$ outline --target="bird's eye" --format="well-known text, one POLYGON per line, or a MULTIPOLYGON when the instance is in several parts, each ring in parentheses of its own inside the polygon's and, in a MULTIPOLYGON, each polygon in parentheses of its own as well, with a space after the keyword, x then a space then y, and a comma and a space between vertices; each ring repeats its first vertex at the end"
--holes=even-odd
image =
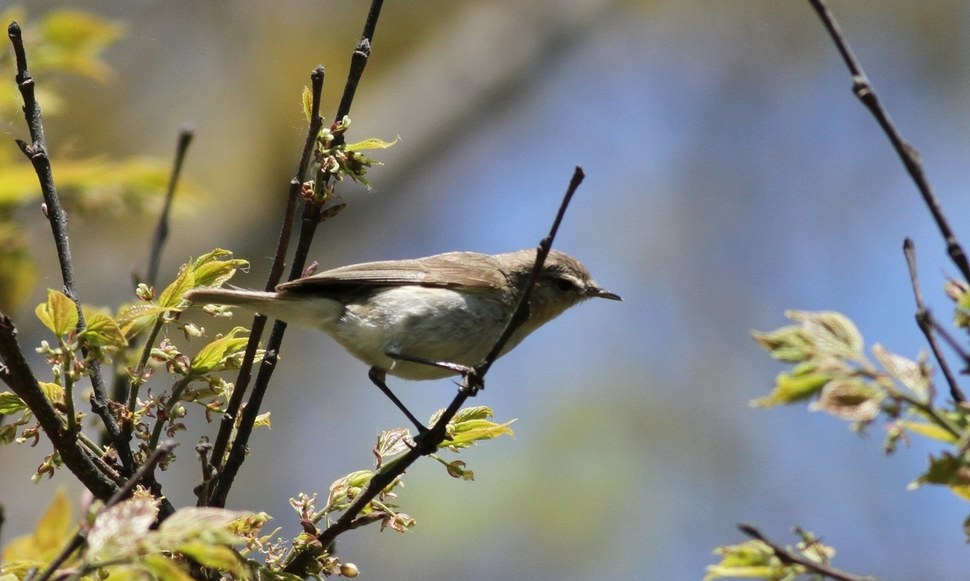
POLYGON ((555 284, 558 289, 562 291, 568 291, 575 290, 576 286, 572 280, 564 278, 556 279, 555 284))

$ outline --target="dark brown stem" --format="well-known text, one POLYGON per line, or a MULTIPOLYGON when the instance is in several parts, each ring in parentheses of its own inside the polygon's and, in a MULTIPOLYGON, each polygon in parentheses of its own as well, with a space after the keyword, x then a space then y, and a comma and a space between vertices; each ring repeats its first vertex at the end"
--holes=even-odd
MULTIPOLYGON (((937 325, 931 313, 925 306, 919 281, 915 255, 914 241, 907 237, 903 247, 912 285, 917 308, 915 318, 918 326, 924 335, 947 382, 951 396, 955 403, 965 402, 965 397, 947 363, 939 346, 934 330, 937 325)), ((932 402, 934 395, 931 391, 928 403, 932 402)), ((969 362, 965 359, 965 363, 969 362)))
POLYGON ((147 274, 145 282, 150 286, 154 287, 157 283, 157 278, 163 249, 169 233, 169 217, 176 188, 186 153, 194 135, 194 129, 187 126, 180 130, 175 156, 162 211, 154 233, 151 247, 147 274))
POLYGON ((796 564, 805 567, 809 572, 840 581, 876 581, 876 577, 866 576, 860 576, 840 570, 825 564, 815 561, 788 549, 770 540, 753 525, 743 523, 738 525, 739 530, 750 537, 767 545, 780 560, 787 564, 796 564))
POLYGON ((476 372, 479 376, 483 376, 498 357, 508 341, 527 316, 528 310, 528 300, 536 283, 543 264, 549 252, 569 204, 571 200, 585 176, 581 167, 577 166, 571 179, 549 233, 540 243, 537 249, 536 262, 527 285, 519 298, 515 311, 492 349, 481 363, 476 366, 476 372))
MULTIPOLYGON (((361 39, 358 43, 352 56, 350 69, 343 94, 334 119, 335 123, 339 122, 344 116, 349 115, 358 85, 369 58, 378 20, 384 0, 373 0, 362 32, 361 39)), ((336 137, 335 145, 343 143, 343 134, 336 137)))
MULTIPOLYGON (((212 506, 223 506, 234 479, 246 456, 248 441, 260 409, 261 403, 273 374, 287 324, 281 321, 275 321, 250 398, 241 415, 234 440, 228 450, 225 463, 215 483, 210 500, 212 506)), ((349 112, 358 84, 368 58, 383 0, 373 0, 364 28, 361 41, 354 53, 343 97, 335 119, 339 120, 349 112)), ((311 243, 320 220, 322 208, 319 203, 307 203, 303 210, 301 230, 290 271, 289 281, 301 276, 306 263, 311 243)), ((297 176, 291 183, 291 192, 303 182, 313 145, 311 140, 315 140, 318 132, 310 131, 297 176)), ((319 108, 319 95, 315 94, 311 121, 317 120, 319 108)), ((322 87, 323 68, 318 67, 322 87)), ((213 461, 219 462, 222 458, 213 454, 213 461)), ((342 133, 338 138, 338 142, 343 139, 342 133)), ((221 450, 217 439, 217 451, 221 450)))
MULTIPOLYGON (((77 331, 83 330, 86 325, 78 296, 68 236, 68 218, 60 203, 56 189, 46 142, 41 109, 35 95, 35 82, 28 70, 21 29, 15 21, 8 26, 8 35, 14 48, 17 70, 16 81, 24 102, 24 113, 31 139, 30 144, 20 140, 16 141, 23 153, 28 157, 38 177, 44 201, 44 212, 50 224, 60 267, 64 292, 77 304, 78 318, 77 331)), ((87 359, 87 373, 92 382, 93 394, 91 399, 92 409, 101 419, 122 463, 123 472, 127 475, 133 473, 135 468, 129 442, 124 437, 107 404, 107 391, 97 358, 87 358, 86 350, 81 352, 87 359)))
MULTIPOLYGON (((256 352, 267 321, 265 316, 257 315, 254 319, 248 344, 232 395, 220 425, 220 429, 214 444, 211 456, 212 468, 218 475, 211 495, 201 495, 199 503, 223 507, 230 487, 243 458, 242 454, 252 428, 252 424, 247 428, 243 426, 245 419, 240 424, 232 449, 237 449, 236 443, 242 442, 231 464, 225 456, 236 421, 242 408, 242 402, 251 379, 256 352)), ((311 75, 311 115, 310 124, 296 172, 290 183, 283 220, 274 258, 264 290, 272 291, 280 281, 285 268, 285 258, 290 242, 294 221, 302 186, 310 162, 315 141, 322 127, 323 121, 320 115, 320 108, 325 72, 323 66, 317 66, 311 75)), ((271 335, 271 343, 276 333, 276 327, 271 335)), ((258 401, 254 406, 258 411, 258 401)), ((209 487, 205 482, 202 488, 209 487)), ((247 407, 254 404, 251 400, 247 407)))
POLYGON ((883 108, 875 91, 849 46, 831 12, 822 0, 808 0, 819 16, 841 55, 852 77, 854 94, 862 102, 875 118, 887 136, 917 187, 937 226, 945 242, 950 259, 960 271, 965 280, 970 281, 970 262, 951 227, 930 185, 921 161, 918 150, 902 138, 891 119, 887 111, 883 108))

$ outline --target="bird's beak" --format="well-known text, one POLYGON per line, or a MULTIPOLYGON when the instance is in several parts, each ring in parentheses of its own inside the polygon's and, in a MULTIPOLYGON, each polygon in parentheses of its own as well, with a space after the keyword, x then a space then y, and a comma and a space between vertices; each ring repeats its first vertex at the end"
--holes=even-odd
POLYGON ((618 295, 614 293, 607 291, 603 289, 594 287, 594 288, 589 289, 589 296, 592 297, 602 298, 611 300, 622 301, 622 298, 618 295))

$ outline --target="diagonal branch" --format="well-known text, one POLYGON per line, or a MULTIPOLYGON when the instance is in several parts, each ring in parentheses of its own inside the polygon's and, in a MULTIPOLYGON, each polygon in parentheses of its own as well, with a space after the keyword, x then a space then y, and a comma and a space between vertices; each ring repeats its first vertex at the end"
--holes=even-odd
POLYGON ((878 97, 843 35, 833 15, 822 0, 809 0, 830 35, 852 76, 854 94, 868 109, 882 128, 917 187, 939 230, 944 239, 950 258, 961 273, 965 280, 970 281, 970 262, 949 223, 929 183, 917 149, 903 139, 878 97))
POLYGON ((305 575, 310 565, 317 556, 328 550, 339 535, 360 526, 359 516, 371 501, 421 457, 433 453, 445 439, 447 426, 464 404, 482 385, 485 375, 513 333, 526 319, 529 297, 535 285, 569 203, 585 175, 580 167, 576 167, 568 188, 548 236, 540 242, 535 263, 529 279, 521 294, 515 311, 510 317, 505 330, 495 343, 486 358, 467 375, 454 399, 431 428, 417 438, 416 445, 375 474, 354 501, 332 525, 317 535, 315 549, 308 549, 298 554, 286 566, 283 572, 298 575, 305 575))
MULTIPOLYGON (((362 33, 361 38, 352 56, 350 69, 343 94, 334 119, 335 123, 340 121, 344 116, 349 115, 351 107, 359 82, 369 58, 378 20, 382 6, 384 0, 373 0, 362 33)), ((341 143, 344 135, 339 135, 337 144, 341 143)))
POLYGON ((528 302, 545 260, 551 248, 566 211, 571 200, 585 176, 581 167, 577 166, 575 170, 549 233, 540 243, 537 252, 536 262, 527 285, 519 298, 516 308, 502 333, 485 358, 475 369, 476 373, 480 376, 484 375, 498 357, 515 331, 526 319, 528 311, 528 302))
MULTIPOLYGON (((904 253, 909 271, 917 308, 915 318, 918 326, 924 335, 947 382, 954 403, 960 403, 965 401, 965 397, 946 361, 941 350, 933 330, 938 326, 930 311, 926 308, 919 283, 914 244, 912 240, 907 237, 904 242, 904 253)), ((929 399, 931 402, 934 396, 931 392, 929 399)))
POLYGON ((753 525, 743 523, 738 525, 739 530, 750 537, 766 544, 783 563, 799 565, 806 568, 809 572, 838 581, 875 581, 875 577, 865 576, 860 576, 840 570, 823 563, 812 560, 796 552, 786 548, 772 541, 753 525))
MULTIPOLYGON (((215 481, 217 488, 211 493, 208 489, 212 482, 203 482, 199 497, 199 505, 224 506, 225 499, 241 461, 241 457, 232 456, 233 467, 229 468, 222 474, 218 474, 223 467, 224 457, 240 412, 245 394, 252 377, 252 371, 259 342, 267 322, 267 317, 260 314, 255 316, 246 350, 232 395, 223 416, 211 455, 212 471, 218 475, 215 481)), ((297 207, 305 175, 309 166, 315 141, 322 127, 323 121, 320 115, 320 106, 325 73, 324 67, 318 65, 311 75, 311 119, 298 167, 289 187, 285 212, 274 258, 265 288, 270 292, 280 282, 285 266, 285 258, 290 242, 297 207)), ((242 435, 243 446, 250 436, 247 431, 242 435)), ((240 433, 236 434, 236 442, 240 441, 240 433)), ((275 354, 266 353, 264 357, 272 355, 275 361, 275 354)))
MULTIPOLYGON (((275 369, 287 323, 275 321, 250 398, 244 409, 222 471, 217 480, 209 503, 215 506, 223 506, 233 481, 247 454, 247 444, 261 407, 261 403, 275 369)), ((359 81, 370 54, 370 48, 379 18, 383 0, 372 0, 368 15, 357 50, 355 50, 344 94, 339 107, 335 123, 349 112, 359 81)), ((303 209, 301 220, 302 224, 290 271, 289 281, 302 275, 313 238, 322 216, 322 205, 318 203, 306 203, 303 209)), ((312 145, 308 140, 300 166, 301 170, 296 179, 302 184, 309 159, 308 152, 312 150, 312 145)), ((319 109, 318 96, 314 96, 314 109, 311 120, 317 119, 319 109)), ((312 133, 309 138, 315 140, 318 134, 312 133)), ((343 137, 342 133, 335 142, 339 144, 343 137)), ((297 184, 291 182, 291 192, 297 184)), ((322 68, 318 68, 320 72, 322 85, 322 68)))
POLYGON ((186 125, 180 130, 172 172, 170 176, 162 211, 154 233, 151 247, 147 274, 145 282, 150 286, 155 287, 161 260, 161 255, 169 233, 169 218, 176 188, 180 175, 185 156, 189 146, 194 136, 194 129, 186 125))

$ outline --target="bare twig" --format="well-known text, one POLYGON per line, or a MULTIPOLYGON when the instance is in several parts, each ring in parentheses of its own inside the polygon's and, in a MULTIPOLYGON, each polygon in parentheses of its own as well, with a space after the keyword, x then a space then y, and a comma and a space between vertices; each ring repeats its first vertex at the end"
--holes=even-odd
POLYGON ((323 551, 328 551, 339 535, 360 526, 359 515, 373 499, 421 457, 434 452, 445 439, 447 426, 468 399, 482 386, 485 375, 513 333, 525 321, 528 308, 528 299, 536 283, 546 257, 551 247, 567 207, 583 178, 583 170, 577 167, 560 207, 549 234, 540 242, 535 263, 529 279, 519 297, 516 309, 509 319, 505 330, 495 343, 493 348, 482 362, 475 366, 472 373, 466 375, 456 396, 432 427, 420 436, 414 447, 378 472, 371 478, 366 487, 336 521, 317 536, 318 550, 309 549, 296 555, 284 569, 286 573, 304 575, 311 562, 323 551))
MULTIPOLYGON (((369 58, 379 16, 382 8, 383 0, 373 0, 362 33, 361 38, 353 54, 350 69, 343 94, 334 119, 335 123, 340 121, 345 115, 349 115, 359 82, 369 58)), ((339 135, 334 143, 338 145, 343 142, 343 135, 339 135)))
POLYGON ((476 366, 476 372, 479 376, 484 375, 500 354, 508 341, 527 316, 528 310, 528 300, 536 283, 543 264, 551 248, 566 211, 571 200, 585 176, 581 167, 577 166, 575 170, 549 233, 540 243, 537 250, 536 263, 524 292, 520 296, 513 315, 508 322, 504 330, 482 363, 476 366))
POLYGON ((790 550, 772 541, 753 525, 743 523, 738 525, 739 530, 750 537, 767 545, 782 562, 804 566, 809 572, 840 581, 875 581, 876 577, 866 576, 860 576, 840 570, 825 564, 814 561, 796 552, 790 550))
POLYGON ((169 217, 176 188, 185 156, 194 135, 194 128, 185 125, 180 131, 176 149, 176 153, 167 189, 162 211, 154 233, 151 247, 147 274, 145 282, 150 286, 154 287, 157 283, 157 278, 161 260, 161 255, 169 233, 169 217))
POLYGON ((883 129, 917 187, 937 226, 946 243, 947 251, 952 261, 961 273, 965 280, 970 281, 970 262, 949 224, 937 198, 933 192, 925 173, 918 150, 902 138, 888 114, 881 104, 871 84, 849 46, 831 12, 822 0, 809 0, 825 26, 842 57, 852 77, 854 94, 868 109, 883 129))
POLYGON ((960 342, 954 337, 946 327, 942 325, 933 317, 930 321, 935 332, 947 343, 948 347, 954 351, 967 365, 970 365, 970 355, 960 342))
MULTIPOLYGON (((236 435, 211 495, 210 504, 214 506, 223 506, 233 481, 246 456, 248 441, 260 409, 261 403, 273 374, 286 327, 286 322, 276 321, 271 332, 252 392, 243 412, 236 430, 236 435)), ((370 49, 384 0, 372 0, 360 41, 354 53, 344 93, 335 119, 335 123, 349 112, 356 89, 370 53, 370 49)), ((301 229, 290 270, 289 281, 301 276, 306 263, 311 243, 321 219, 322 205, 318 203, 307 203, 304 207, 301 220, 301 229)), ((309 159, 308 154, 312 149, 312 143, 308 142, 300 167, 303 171, 299 172, 296 179, 302 182, 309 159)), ((343 137, 341 133, 334 143, 341 144, 343 137)), ((315 109, 311 121, 317 118, 319 109, 315 109)), ((316 139, 316 133, 310 133, 310 139, 316 139)), ((221 461, 221 457, 214 456, 213 461, 221 461)), ((297 184, 291 181, 291 192, 297 184)), ((315 104, 319 97, 314 96, 315 104)))
POLYGON ((55 186, 45 138, 41 109, 35 97, 35 83, 27 68, 26 54, 19 25, 15 21, 8 26, 8 35, 13 45, 16 58, 17 70, 16 81, 24 102, 24 112, 31 139, 30 144, 18 139, 17 144, 25 155, 31 162, 39 178, 45 205, 45 214, 51 226, 64 285, 65 293, 77 302, 76 283, 67 230, 67 216, 60 204, 55 186))
MULTIPOLYGON (((232 395, 222 419, 211 457, 212 470, 219 473, 215 481, 216 486, 211 495, 206 493, 211 483, 203 483, 198 503, 223 506, 235 475, 244 458, 245 446, 253 425, 244 428, 245 421, 240 422, 232 448, 229 449, 229 440, 238 419, 245 393, 252 376, 252 370, 258 345, 268 318, 258 314, 254 319, 248 344, 232 395), (228 448, 231 457, 224 457, 228 448)), ((311 119, 298 167, 289 187, 287 203, 275 256, 266 285, 267 292, 273 290, 282 277, 285 267, 285 258, 290 242, 294 220, 303 182, 310 163, 314 145, 323 123, 320 113, 320 108, 325 72, 323 66, 318 66, 311 75, 311 119)), ((277 321, 271 334, 270 345, 276 345, 275 349, 267 349, 260 370, 260 375, 267 364, 272 369, 285 328, 285 323, 277 321), (271 363, 265 363, 268 356, 271 363)), ((247 409, 251 406, 258 410, 263 396, 253 391, 258 400, 247 403, 247 409)))
MULTIPOLYGON (((76 303, 78 314, 77 331, 83 330, 86 325, 77 292, 75 276, 68 237, 67 216, 60 203, 56 189, 46 143, 41 108, 35 97, 35 82, 28 70, 21 29, 15 21, 8 26, 8 34, 14 49, 17 68, 16 80, 24 102, 24 112, 31 139, 30 144, 20 140, 15 141, 31 162, 38 177, 44 201, 44 212, 50 224, 60 267, 64 292, 76 303)), ((95 358, 87 358, 86 350, 81 353, 88 359, 86 366, 93 388, 91 400, 92 409, 101 419, 122 463, 123 472, 127 475, 134 471, 134 463, 129 443, 122 435, 121 431, 107 404, 107 391, 101 372, 99 361, 95 358)))
MULTIPOLYGON (((926 308, 919 283, 916 263, 914 243, 908 236, 904 242, 904 253, 909 271, 917 308, 915 316, 917 325, 923 333, 948 384, 952 399, 957 403, 965 401, 965 397, 949 367, 944 357, 933 330, 937 325, 930 311, 926 308)), ((933 398, 932 391, 929 397, 930 402, 933 398)))
MULTIPOLYGON (((158 463, 166 456, 171 454, 175 447, 175 443, 171 442, 160 445, 149 458, 115 493, 105 504, 100 512, 104 512, 129 496, 137 484, 150 475, 158 463)), ((89 530, 86 526, 82 526, 67 545, 38 577, 30 579, 30 581, 47 581, 60 566, 76 551, 83 547, 89 530)))

